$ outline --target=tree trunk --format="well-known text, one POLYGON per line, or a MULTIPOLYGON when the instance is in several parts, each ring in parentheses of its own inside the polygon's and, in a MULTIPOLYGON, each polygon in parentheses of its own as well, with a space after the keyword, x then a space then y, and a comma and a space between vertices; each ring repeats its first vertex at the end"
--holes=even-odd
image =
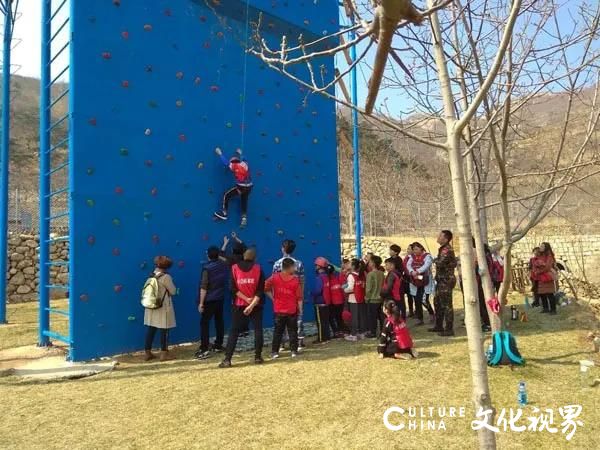
MULTIPOLYGON (((476 184, 469 184, 469 201, 473 235, 476 246, 476 254, 478 263, 479 273, 486 303, 486 307, 492 328, 492 332, 500 331, 502 324, 501 316, 492 312, 487 304, 487 300, 494 298, 496 294, 491 275, 490 269, 488 266, 484 246, 487 240, 484 236, 484 232, 481 226, 476 184)), ((467 169, 467 180, 475 180, 475 165, 472 157, 468 155, 466 159, 467 169)))
MULTIPOLYGON (((432 13, 431 18, 431 26, 434 58, 438 71, 438 75, 444 106, 444 119, 446 127, 447 144, 458 235, 461 241, 467 245, 460 245, 460 255, 463 277, 463 285, 465 300, 465 316, 473 389, 473 400, 476 411, 492 409, 487 372, 487 366, 484 354, 482 335, 477 298, 473 252, 470 244, 472 235, 468 202, 468 197, 463 167, 463 157, 461 151, 461 130, 457 128, 457 123, 453 97, 447 65, 442 44, 441 29, 437 13, 432 13)), ((478 431, 480 449, 491 450, 496 450, 496 437, 493 431, 483 428, 478 431)), ((428 8, 433 7, 433 0, 428 0, 428 8)))

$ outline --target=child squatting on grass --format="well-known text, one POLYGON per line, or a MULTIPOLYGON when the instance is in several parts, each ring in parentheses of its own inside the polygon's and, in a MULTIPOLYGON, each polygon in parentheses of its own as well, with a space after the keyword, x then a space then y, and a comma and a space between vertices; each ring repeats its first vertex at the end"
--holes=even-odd
POLYGON ((390 358, 407 360, 418 357, 417 351, 413 347, 413 342, 406 324, 403 318, 400 310, 394 301, 389 300, 384 303, 383 312, 386 317, 385 325, 381 333, 377 349, 380 358, 390 357, 390 358))

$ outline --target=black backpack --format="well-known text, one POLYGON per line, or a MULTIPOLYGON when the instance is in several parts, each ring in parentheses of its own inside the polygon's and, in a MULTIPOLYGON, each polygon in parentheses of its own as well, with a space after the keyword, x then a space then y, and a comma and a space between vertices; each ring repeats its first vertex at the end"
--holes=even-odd
POLYGON ((494 332, 492 339, 492 350, 488 357, 488 366, 511 365, 523 365, 525 362, 520 353, 517 347, 516 340, 510 332, 506 331, 494 332))

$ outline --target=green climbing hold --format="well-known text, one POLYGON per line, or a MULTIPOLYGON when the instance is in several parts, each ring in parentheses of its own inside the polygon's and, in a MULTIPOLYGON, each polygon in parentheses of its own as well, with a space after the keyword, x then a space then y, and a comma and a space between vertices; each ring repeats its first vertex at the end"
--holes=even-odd
POLYGON ((152 213, 150 212, 144 212, 143 217, 147 220, 151 218, 152 217, 152 213))
POLYGON ((129 316, 128 319, 128 321, 135 321, 136 319, 136 317, 134 316, 129 316))
POLYGON ((120 151, 120 155, 122 156, 126 156, 130 153, 129 152, 127 148, 121 148, 120 151))
POLYGON ((233 126, 231 122, 227 122, 226 125, 227 128, 232 128, 233 126))
POLYGON ((197 164, 197 168, 199 169, 203 169, 204 167, 204 163, 202 162, 198 162, 197 164))
POLYGON ((86 172, 88 176, 89 174, 90 176, 93 175, 94 171, 94 169, 92 168, 88 168, 86 172))
POLYGON ((148 102, 148 106, 151 108, 155 108, 159 106, 158 105, 157 102, 156 102, 152 100, 148 102))
POLYGON ((95 205, 95 204, 94 200, 90 199, 87 199, 86 201, 86 205, 89 207, 94 207, 95 205))
POLYGON ((116 218, 112 220, 112 224, 117 227, 120 226, 121 223, 119 219, 116 218))

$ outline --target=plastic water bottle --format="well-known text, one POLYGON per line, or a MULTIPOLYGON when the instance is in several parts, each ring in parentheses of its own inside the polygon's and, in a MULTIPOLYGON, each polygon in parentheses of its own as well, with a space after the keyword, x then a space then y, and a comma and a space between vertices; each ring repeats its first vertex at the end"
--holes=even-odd
POLYGON ((526 388, 526 384, 523 380, 519 382, 518 393, 518 403, 520 407, 527 405, 528 401, 527 393, 526 388))
POLYGON ((488 363, 491 359, 493 351, 493 346, 494 345, 490 344, 487 349, 485 353, 486 357, 486 361, 488 361, 488 363))

